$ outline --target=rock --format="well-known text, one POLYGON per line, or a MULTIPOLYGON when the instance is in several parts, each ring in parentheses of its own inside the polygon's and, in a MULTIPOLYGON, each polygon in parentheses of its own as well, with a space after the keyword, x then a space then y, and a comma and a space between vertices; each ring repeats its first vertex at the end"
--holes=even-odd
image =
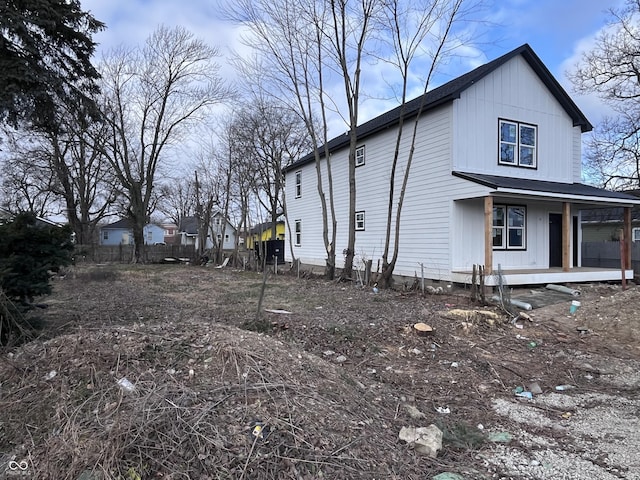
POLYGON ((327 350, 323 352, 323 355, 326 356, 331 356, 335 354, 335 352, 331 350, 327 350))
POLYGON ((529 388, 528 388, 531 393, 535 395, 539 395, 543 393, 541 388, 538 383, 539 382, 531 382, 533 383, 529 384, 529 388))
POLYGON ((414 406, 405 404, 404 407, 410 417, 415 420, 419 420, 427 417, 426 416, 426 415, 419 410, 419 409, 414 406))
POLYGON ((337 357, 336 356, 335 361, 338 363, 344 363, 347 359, 347 357, 343 355, 341 355, 337 357))
POLYGON ((415 451, 421 454, 426 455, 432 458, 436 458, 438 452, 442 447, 442 440, 443 432, 436 426, 432 424, 427 427, 402 427, 399 434, 399 439, 406 442, 413 447, 415 451))

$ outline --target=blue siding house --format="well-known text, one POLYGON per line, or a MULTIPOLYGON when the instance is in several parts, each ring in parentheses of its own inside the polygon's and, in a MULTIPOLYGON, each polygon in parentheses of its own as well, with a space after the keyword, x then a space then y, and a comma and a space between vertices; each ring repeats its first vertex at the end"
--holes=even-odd
MULTIPOLYGON (((100 245, 131 245, 134 243, 133 232, 130 219, 122 219, 111 224, 103 226, 100 230, 100 245)), ((144 228, 144 244, 149 245, 164 243, 165 230, 161 226, 149 223, 144 228)))

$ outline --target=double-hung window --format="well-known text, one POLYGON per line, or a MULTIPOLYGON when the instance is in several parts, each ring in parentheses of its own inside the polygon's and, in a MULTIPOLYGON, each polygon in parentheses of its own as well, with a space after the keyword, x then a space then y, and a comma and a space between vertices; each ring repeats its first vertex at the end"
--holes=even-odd
POLYGON ((499 120, 499 164, 508 165, 530 168, 537 168, 537 126, 513 121, 503 120, 499 120))
POLYGON ((516 206, 496 205, 493 209, 493 233, 493 249, 522 250, 526 249, 526 207, 522 206, 516 206))
POLYGON ((300 198, 302 195, 302 172, 298 170, 295 174, 295 198, 300 198))
POLYGON ((355 166, 357 167, 361 166, 365 164, 365 146, 361 146, 356 149, 355 156, 355 166))
POLYGON ((361 231, 365 230, 365 213, 364 211, 360 211, 355 213, 355 230, 357 231, 361 231))
POLYGON ((295 223, 295 246, 301 246, 302 225, 302 221, 300 220, 296 220, 295 223))

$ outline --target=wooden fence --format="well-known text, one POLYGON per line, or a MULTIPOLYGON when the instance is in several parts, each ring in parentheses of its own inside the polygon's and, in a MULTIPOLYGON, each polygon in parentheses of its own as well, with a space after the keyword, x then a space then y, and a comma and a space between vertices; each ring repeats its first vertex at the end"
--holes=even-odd
MULTIPOLYGON (((607 241, 603 242, 582 242, 582 266, 588 267, 607 268, 621 268, 620 259, 620 243, 616 241, 607 241)), ((632 267, 634 271, 634 276, 640 276, 640 242, 631 242, 631 249, 632 267)))
MULTIPOLYGON (((76 263, 81 263, 85 262, 94 263, 128 263, 132 261, 134 252, 133 245, 103 246, 96 245, 76 245, 75 252, 75 259, 76 263)), ((162 263, 165 258, 172 258, 187 259, 192 262, 197 261, 195 249, 194 245, 148 245, 144 247, 144 261, 148 263, 162 263)))

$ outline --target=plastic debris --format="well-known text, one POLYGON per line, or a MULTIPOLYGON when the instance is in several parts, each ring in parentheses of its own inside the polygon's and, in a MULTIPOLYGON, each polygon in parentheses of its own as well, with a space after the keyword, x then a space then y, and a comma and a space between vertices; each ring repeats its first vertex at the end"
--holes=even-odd
POLYGON ((374 295, 375 294, 379 293, 379 289, 377 287, 373 287, 372 292, 373 290, 374 295))
POLYGON ((575 386, 567 384, 563 385, 559 385, 555 387, 555 390, 558 391, 564 391, 575 388, 575 386))
POLYGON ((533 397, 532 393, 528 391, 524 391, 515 394, 517 397, 524 398, 531 400, 533 397))
POLYGON ((448 414, 451 412, 449 407, 447 406, 443 407, 436 407, 436 411, 441 414, 448 414))
POLYGON ((570 313, 573 314, 575 314, 578 309, 579 309, 581 305, 580 301, 574 300, 571 303, 570 309, 570 313))
POLYGON ((537 346, 539 345, 536 342, 532 341, 528 343, 527 346, 532 349, 536 347, 537 346))
POLYGON ((134 384, 129 381, 126 377, 122 377, 121 379, 117 381, 117 384, 126 392, 131 392, 135 391, 135 387, 134 384))
POLYGON ((488 436, 489 440, 495 443, 509 443, 513 438, 513 437, 510 433, 506 432, 491 432, 488 436))
POLYGON ((551 284, 547 284, 545 288, 574 296, 579 296, 581 292, 577 290, 569 288, 564 286, 551 284))
POLYGON ((57 371, 55 370, 51 370, 44 378, 45 382, 46 381, 53 379, 57 374, 57 371))
POLYGON ((444 472, 432 477, 432 480, 465 480, 463 479, 465 478, 458 474, 450 472, 444 472))

